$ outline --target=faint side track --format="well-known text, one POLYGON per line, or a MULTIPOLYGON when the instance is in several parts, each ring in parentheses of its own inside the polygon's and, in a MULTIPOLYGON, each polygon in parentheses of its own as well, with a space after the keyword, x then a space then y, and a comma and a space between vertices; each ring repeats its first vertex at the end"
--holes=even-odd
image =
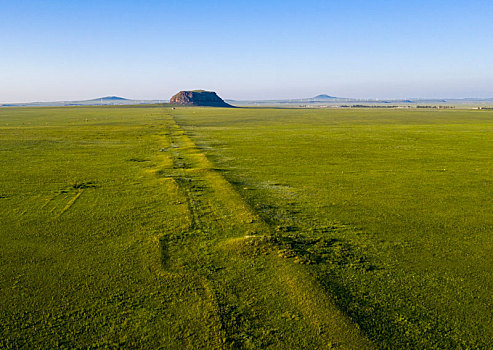
POLYGON ((71 198, 65 206, 59 213, 56 217, 58 218, 64 214, 65 212, 69 210, 80 197, 84 191, 84 189, 79 189, 75 195, 71 198))

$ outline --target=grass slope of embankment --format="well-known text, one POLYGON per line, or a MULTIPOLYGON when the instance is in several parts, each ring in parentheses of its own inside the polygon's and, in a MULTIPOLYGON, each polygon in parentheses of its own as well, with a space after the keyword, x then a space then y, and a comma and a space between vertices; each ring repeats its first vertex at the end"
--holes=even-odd
POLYGON ((266 223, 278 232, 277 239, 290 248, 287 259, 306 262, 329 294, 335 295, 337 305, 357 322, 379 348, 453 349, 493 349, 493 324, 491 294, 493 287, 493 200, 493 111, 301 110, 277 109, 240 109, 234 110, 202 109, 190 110, 178 109, 172 112, 175 120, 208 156, 266 223))

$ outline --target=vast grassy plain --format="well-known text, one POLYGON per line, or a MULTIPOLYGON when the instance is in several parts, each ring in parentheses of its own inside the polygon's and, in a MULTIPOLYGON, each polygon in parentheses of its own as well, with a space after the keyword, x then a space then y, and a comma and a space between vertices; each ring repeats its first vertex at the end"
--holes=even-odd
POLYGON ((368 348, 476 349, 493 347, 492 299, 493 281, 493 183, 493 111, 459 111, 337 110, 170 108, 160 107, 108 108, 17 108, 0 110, 0 323, 0 348, 104 347, 181 348, 363 349, 368 348))
POLYGON ((0 198, 0 252, 2 261, 0 275, 0 348, 162 348, 171 349, 286 348, 372 348, 371 344, 355 323, 337 308, 330 294, 325 294, 313 274, 303 266, 279 257, 282 248, 272 236, 271 229, 248 205, 175 122, 170 108, 72 108, 0 109, 0 198))

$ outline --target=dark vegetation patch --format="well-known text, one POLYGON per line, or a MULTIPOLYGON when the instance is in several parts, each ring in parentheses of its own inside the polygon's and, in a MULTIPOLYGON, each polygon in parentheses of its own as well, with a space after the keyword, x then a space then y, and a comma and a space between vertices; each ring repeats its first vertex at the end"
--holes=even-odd
POLYGON ((71 188, 76 189, 80 189, 95 188, 97 187, 95 183, 91 181, 85 181, 73 180, 75 181, 71 184, 71 188))
POLYGON ((133 157, 135 158, 129 158, 128 161, 131 162, 135 162, 139 163, 148 162, 150 161, 150 159, 140 158, 133 157))
POLYGON ((87 181, 75 179, 73 180, 72 180, 68 186, 66 186, 60 190, 56 191, 56 193, 67 193, 81 190, 93 188, 97 188, 99 186, 93 181, 87 181))
POLYGON ((323 237, 313 238, 302 235, 279 235, 272 238, 272 242, 280 247, 279 256, 286 258, 294 258, 294 262, 304 264, 320 264, 337 265, 367 271, 372 271, 378 268, 367 260, 369 259, 358 253, 348 243, 336 238, 327 238, 323 237))

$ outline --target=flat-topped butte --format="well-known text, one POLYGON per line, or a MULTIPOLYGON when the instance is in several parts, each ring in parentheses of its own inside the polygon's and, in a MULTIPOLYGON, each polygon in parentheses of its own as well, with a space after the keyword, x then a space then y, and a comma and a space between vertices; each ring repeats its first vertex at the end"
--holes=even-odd
POLYGON ((195 106, 200 106, 223 107, 233 107, 222 100, 215 92, 202 90, 195 90, 191 91, 181 91, 173 96, 172 96, 170 100, 170 104, 176 105, 195 106))

